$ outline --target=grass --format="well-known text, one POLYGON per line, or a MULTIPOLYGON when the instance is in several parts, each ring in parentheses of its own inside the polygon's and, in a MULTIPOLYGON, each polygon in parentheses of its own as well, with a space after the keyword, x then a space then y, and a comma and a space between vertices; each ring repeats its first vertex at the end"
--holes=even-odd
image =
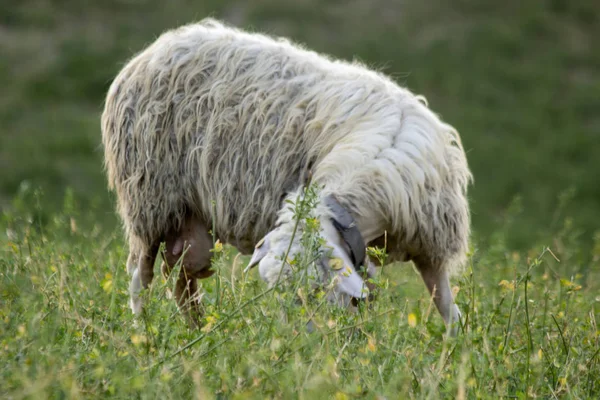
POLYGON ((48 214, 60 208, 65 187, 70 187, 82 205, 97 204, 105 223, 116 226, 112 200, 108 195, 103 173, 99 118, 107 88, 125 61, 167 29, 211 15, 240 26, 290 37, 313 49, 349 60, 357 58, 389 74, 400 83, 427 97, 433 109, 460 130, 476 183, 470 190, 474 228, 483 241, 500 228, 514 199, 519 198, 524 211, 507 236, 508 247, 523 250, 556 228, 551 217, 564 190, 572 190, 573 199, 566 210, 582 233, 581 245, 591 246, 600 212, 597 159, 600 155, 600 118, 600 52, 595 51, 595 39, 600 36, 600 6, 596 0, 526 2, 511 0, 501 2, 465 0, 431 6, 429 2, 409 1, 401 2, 354 0, 350 2, 310 0, 297 1, 265 0, 256 1, 220 0, 201 1, 114 0, 91 3, 76 1, 24 0, 11 7, 0 7, 0 188, 0 207, 7 207, 23 182, 44 188, 48 214))
POLYGON ((599 239, 590 265, 580 265, 581 254, 568 220, 550 248, 539 245, 524 253, 507 251, 501 230, 494 238, 495 245, 483 250, 474 245, 467 269, 454 282, 457 301, 465 317, 458 338, 445 338, 445 327, 412 264, 393 264, 379 270, 376 280, 378 300, 352 313, 323 302, 319 294, 309 299, 306 289, 268 291, 255 271, 242 273, 248 258, 236 256, 234 248, 215 246, 216 275, 203 282, 204 328, 190 331, 168 295, 174 280, 157 277, 145 297, 146 310, 142 318, 135 321, 128 307, 128 280, 125 268, 126 253, 120 231, 107 232, 67 194, 61 211, 44 223, 38 219, 44 201, 31 189, 24 189, 13 203, 12 212, 4 212, 0 225, 3 245, 0 254, 0 391, 4 398, 329 398, 524 398, 597 398, 600 393, 600 332, 598 325, 600 304, 599 239), (310 334, 304 327, 310 318, 316 326, 310 334))

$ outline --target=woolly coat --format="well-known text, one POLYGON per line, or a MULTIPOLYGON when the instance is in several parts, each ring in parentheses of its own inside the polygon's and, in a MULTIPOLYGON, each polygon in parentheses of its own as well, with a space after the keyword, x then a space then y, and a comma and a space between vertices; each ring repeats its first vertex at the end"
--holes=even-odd
POLYGON ((186 212, 193 212, 205 219, 222 241, 231 243, 245 253, 276 224, 291 219, 282 199, 295 195, 310 169, 315 182, 323 186, 323 195, 333 192, 355 217, 366 241, 374 240, 385 228, 393 241, 390 246, 424 249, 432 256, 462 263, 467 247, 470 225, 466 189, 472 178, 458 132, 429 110, 424 100, 394 83, 391 79, 358 63, 345 62, 309 51, 287 40, 242 31, 210 18, 166 32, 124 66, 110 87, 102 116, 102 136, 109 188, 116 191, 120 215, 131 246, 152 246, 170 229, 178 230, 186 212))

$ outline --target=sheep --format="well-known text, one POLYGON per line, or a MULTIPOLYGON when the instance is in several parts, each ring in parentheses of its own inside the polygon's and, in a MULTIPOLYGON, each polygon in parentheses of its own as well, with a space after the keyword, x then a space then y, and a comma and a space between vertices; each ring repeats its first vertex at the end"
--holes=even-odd
MULTIPOLYGON (((372 260, 364 256, 366 246, 381 245, 386 234, 389 261, 413 261, 444 320, 454 335, 460 314, 450 288, 450 279, 465 264, 471 227, 466 189, 473 179, 458 131, 440 119, 428 106, 425 99, 400 86, 388 77, 360 63, 341 60, 311 51, 288 39, 242 30, 210 17, 165 32, 126 63, 110 85, 101 119, 104 160, 109 189, 117 193, 117 208, 130 249, 126 268, 131 275, 130 306, 135 314, 141 313, 140 289, 150 286, 160 243, 167 242, 162 269, 167 275, 178 256, 183 259, 176 291, 177 303, 193 321, 198 312, 196 279, 210 276, 210 232, 222 242, 232 244, 243 254, 252 255, 246 270, 256 266, 262 279, 272 286, 280 275, 290 280, 290 265, 281 261, 291 241, 295 218, 286 201, 301 199, 308 174, 320 189, 315 210, 326 250, 316 273, 329 277, 331 259, 341 260, 348 273, 337 275, 335 289, 340 298, 364 299, 370 295, 360 271, 367 269, 372 277, 372 260)), ((299 235, 293 236, 290 258, 300 251, 299 235)))

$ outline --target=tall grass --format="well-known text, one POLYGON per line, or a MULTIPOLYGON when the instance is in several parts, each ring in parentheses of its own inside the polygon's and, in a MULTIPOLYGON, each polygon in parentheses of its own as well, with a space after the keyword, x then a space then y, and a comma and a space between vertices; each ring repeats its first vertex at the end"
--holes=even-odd
POLYGON ((589 246, 600 215, 600 187, 597 173, 600 154, 600 53, 596 45, 600 32, 600 4, 597 0, 501 1, 462 0, 458 2, 440 2, 372 0, 269 0, 251 1, 229 0, 136 0, 81 1, 77 0, 23 0, 0 2, 0 209, 10 203, 23 180, 45 189, 44 217, 50 217, 60 206, 64 187, 71 187, 84 206, 98 203, 103 207, 105 224, 116 224, 102 166, 102 150, 99 118, 109 86, 125 62, 167 30, 211 15, 245 29, 285 36, 317 51, 347 60, 357 59, 390 76, 401 85, 425 96, 433 110, 459 130, 476 183, 470 190, 474 225, 484 238, 498 230, 506 216, 506 207, 517 193, 526 212, 515 222, 505 239, 510 246, 525 250, 551 227, 551 215, 558 203, 556 194, 568 187, 575 188, 568 211, 576 226, 588 232, 577 241, 589 246))
MULTIPOLYGON (((3 398, 316 398, 597 398, 600 394, 600 333, 597 325, 600 297, 597 246, 593 265, 578 266, 581 256, 574 246, 568 222, 549 247, 541 246, 521 254, 507 250, 500 231, 489 250, 473 247, 464 275, 454 283, 457 301, 465 317, 458 338, 446 338, 444 325, 412 264, 391 264, 380 270, 375 280, 378 298, 353 313, 325 302, 323 292, 311 293, 299 278, 281 289, 268 290, 254 271, 242 273, 247 260, 230 247, 215 243, 214 264, 219 273, 202 282, 205 325, 199 330, 189 330, 169 294, 174 280, 157 277, 148 291, 144 291, 145 311, 141 320, 135 321, 128 307, 128 280, 125 270, 126 251, 120 231, 108 232, 96 226, 93 213, 81 209, 68 194, 62 211, 42 222, 43 199, 26 187, 1 219, 0 288, 0 392, 3 398), (586 274, 571 273, 585 266, 586 274), (314 330, 305 327, 310 319, 314 330)), ((302 238, 309 246, 318 244, 310 213, 300 212, 300 223, 311 234, 302 238)), ((305 271, 307 259, 297 259, 297 272, 305 271)))

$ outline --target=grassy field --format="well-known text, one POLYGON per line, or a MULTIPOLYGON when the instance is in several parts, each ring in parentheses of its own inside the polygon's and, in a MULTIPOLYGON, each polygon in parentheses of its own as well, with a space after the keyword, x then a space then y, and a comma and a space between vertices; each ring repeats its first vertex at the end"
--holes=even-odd
POLYGON ((600 200, 600 54, 595 43, 600 36, 600 6, 596 0, 523 2, 459 0, 450 4, 413 1, 354 0, 349 2, 308 0, 205 1, 109 0, 100 2, 24 0, 0 8, 0 398, 339 398, 600 398, 600 200), (476 181, 470 192, 474 231, 472 255, 465 272, 453 282, 466 321, 457 339, 446 339, 441 321, 411 263, 387 266, 378 274, 379 300, 354 314, 327 306, 318 297, 299 306, 289 294, 266 292, 255 271, 241 273, 247 260, 228 247, 215 255, 218 275, 203 282, 207 326, 201 331, 188 330, 167 293, 173 282, 157 279, 148 295, 147 314, 136 326, 127 305, 128 278, 124 266, 127 253, 103 176, 99 118, 108 85, 127 59, 165 30, 209 15, 244 27, 291 37, 311 48, 347 59, 357 58, 393 76, 400 83, 427 97, 432 108, 460 131, 476 181), (317 326, 311 334, 303 328, 310 317, 317 326))
MULTIPOLYGON (((79 229, 89 217, 68 197, 63 211, 54 215, 44 227, 36 217, 35 193, 22 193, 16 212, 3 215, 2 226, 8 228, 9 240, 0 257, 0 360, 0 392, 3 398, 230 398, 390 398, 597 398, 600 394, 600 271, 591 268, 578 271, 578 246, 567 225, 556 238, 554 251, 537 245, 526 253, 508 252, 503 242, 503 231, 497 233, 492 248, 473 250, 465 273, 455 281, 457 302, 465 317, 458 338, 445 338, 443 324, 411 264, 388 264, 376 277, 378 300, 351 313, 324 303, 319 293, 309 298, 305 286, 268 293, 255 272, 242 273, 247 260, 236 256, 232 248, 215 246, 214 264, 219 273, 203 282, 205 315, 202 330, 189 330, 168 295, 175 282, 158 278, 146 294, 146 312, 136 325, 128 307, 127 276, 123 266, 127 256, 118 232, 79 229), (316 326, 310 333, 304 326, 310 318, 316 326)), ((600 245, 593 254, 596 260, 600 257, 600 245)))
POLYGON ((347 59, 357 58, 393 76, 398 82, 427 97, 432 108, 460 131, 476 181, 470 192, 474 226, 480 240, 486 240, 501 225, 515 200, 522 210, 507 239, 510 246, 525 250, 533 239, 544 238, 558 229, 555 213, 563 196, 572 196, 564 211, 573 218, 588 246, 599 227, 600 169, 597 161, 600 156, 600 52, 596 51, 595 41, 600 35, 600 7, 595 0, 527 2, 511 0, 501 2, 466 0, 445 4, 414 1, 355 0, 351 1, 211 0, 202 1, 112 0, 98 2, 25 0, 0 8, 0 206, 7 207, 24 180, 45 190, 48 213, 60 206, 66 186, 86 205, 101 204, 103 219, 110 228, 116 222, 101 167, 101 157, 99 117, 107 87, 126 60, 167 29, 211 15, 243 27, 291 37, 313 49, 347 59))

